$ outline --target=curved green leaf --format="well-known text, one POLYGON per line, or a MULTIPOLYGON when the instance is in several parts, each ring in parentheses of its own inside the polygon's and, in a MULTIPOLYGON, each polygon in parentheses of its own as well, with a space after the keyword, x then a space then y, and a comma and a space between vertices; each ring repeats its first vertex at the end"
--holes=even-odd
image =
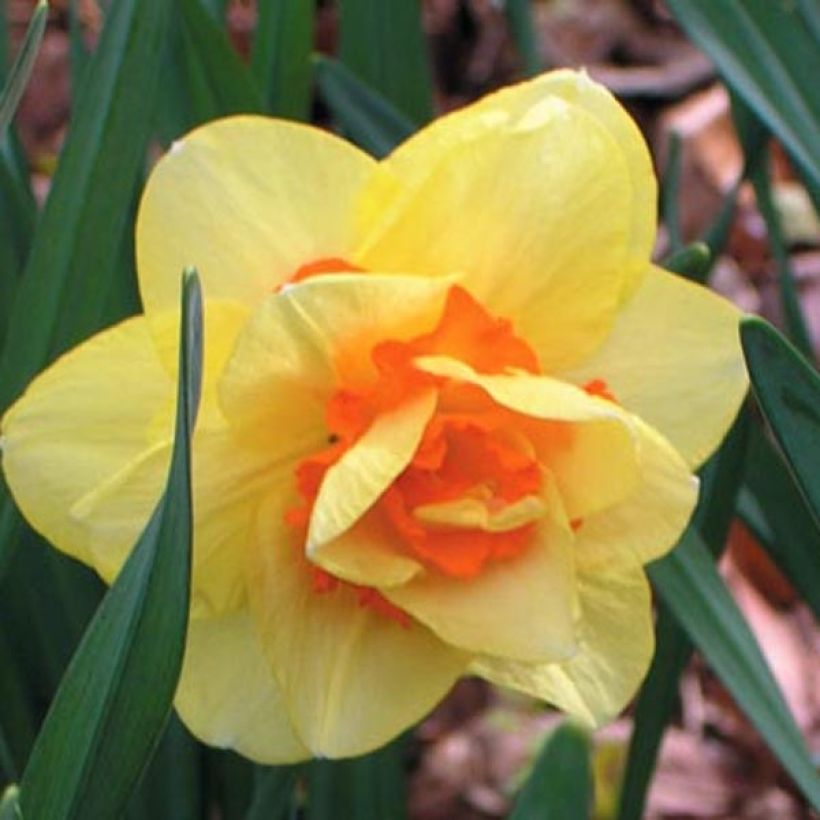
POLYGON ((783 142, 803 169, 816 183, 820 185, 820 97, 817 93, 817 79, 820 75, 820 48, 795 3, 779 0, 667 0, 668 7, 689 36, 713 59, 727 82, 783 142))
POLYGON ((749 369, 755 395, 814 518, 816 524, 820 526, 820 401, 820 376, 790 343, 770 325, 761 319, 749 318, 741 322, 741 340, 749 369))
POLYGON ((312 85, 312 68, 310 58, 314 40, 314 21, 316 0, 259 0, 257 22, 253 43, 251 63, 253 72, 267 107, 272 114, 298 120, 306 120, 310 112, 312 85))
POLYGON ((547 740, 537 758, 534 769, 524 785, 509 820, 577 820, 590 817, 593 803, 593 786, 590 761, 590 741, 588 735, 580 728, 570 723, 564 723, 555 730, 547 740))
POLYGON ((181 666, 189 611, 192 526, 190 460, 190 436, 199 399, 202 363, 201 293, 195 272, 184 276, 175 440, 166 490, 120 574, 104 598, 67 671, 48 714, 22 778, 20 801, 26 820, 52 820, 119 817, 168 719, 181 666))
POLYGON ((378 158, 385 156, 398 144, 415 131, 415 126, 384 97, 359 79, 345 66, 333 59, 318 56, 314 58, 317 85, 321 96, 350 138, 365 150, 378 158))
POLYGON ((382 95, 416 125, 423 124, 433 116, 431 73, 426 41, 421 23, 421 0, 340 0, 340 59, 357 77, 382 95))
POLYGON ((2 135, 11 121, 27 84, 40 46, 47 21, 48 7, 46 0, 39 0, 31 19, 25 36, 0 97, 0 135, 2 135))
POLYGON ((690 527, 673 552, 648 566, 650 578, 665 603, 704 655, 709 664, 808 799, 816 807, 820 807, 820 781, 805 744, 753 635, 717 570, 713 559, 695 529, 690 527))

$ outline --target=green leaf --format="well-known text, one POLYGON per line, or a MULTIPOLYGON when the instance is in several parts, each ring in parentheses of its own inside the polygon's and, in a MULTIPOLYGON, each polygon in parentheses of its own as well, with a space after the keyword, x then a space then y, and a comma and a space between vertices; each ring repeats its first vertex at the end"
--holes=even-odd
POLYGON ((383 96, 417 126, 429 121, 433 115, 431 74, 426 41, 421 23, 420 0, 402 0, 391 2, 380 0, 340 0, 340 59, 358 78, 383 96))
POLYGON ((680 192, 682 150, 682 142, 679 132, 671 131, 669 138, 666 164, 661 185, 661 209, 664 223, 668 233, 671 253, 676 254, 684 247, 681 235, 679 202, 680 192))
POLYGON ((251 61, 253 72, 268 110, 275 115, 298 120, 308 120, 312 93, 312 67, 310 58, 314 40, 314 21, 316 0, 259 0, 251 61))
POLYGON ((189 611, 192 528, 190 454, 190 438, 199 398, 202 362, 201 294, 196 273, 184 274, 175 441, 166 490, 120 574, 105 597, 69 667, 39 735, 21 782, 21 805, 27 820, 60 820, 64 818, 119 817, 168 719, 181 666, 189 611))
MULTIPOLYGON (((0 361, 0 412, 6 408, 33 376, 55 356, 114 318, 105 314, 111 288, 119 288, 117 266, 123 233, 133 231, 129 219, 129 205, 143 166, 150 131, 152 103, 158 77, 158 64, 154 58, 164 41, 170 4, 165 0, 118 0, 110 10, 73 114, 70 129, 17 293, 0 361)), ((19 520, 4 485, 0 485, 0 576, 16 546, 19 520)))
POLYGON ((398 144, 415 131, 415 126, 385 98, 360 80, 342 64, 330 58, 314 57, 316 82, 321 96, 347 134, 354 142, 377 158, 385 156, 398 144))
POLYGON ((8 780, 18 780, 35 738, 36 720, 31 689, 27 684, 23 668, 12 649, 4 628, 0 630, 0 668, 3 672, 0 676, 0 773, 8 780))
POLYGON ((816 617, 820 618, 820 534, 802 496, 775 447, 761 429, 756 426, 751 435, 744 476, 745 486, 739 498, 738 513, 743 521, 815 612, 816 617))
POLYGON ((648 566, 649 577, 664 601, 701 651, 709 664, 808 799, 816 807, 820 807, 820 781, 798 729, 751 631, 717 571, 714 561, 694 528, 690 527, 672 553, 648 566))
POLYGON ((71 86, 75 96, 80 89, 89 60, 89 54, 84 41, 83 28, 79 10, 80 0, 69 0, 68 14, 69 18, 69 44, 71 75, 71 86))
POLYGON ((667 5, 686 32, 714 61, 726 81, 783 142, 806 174, 820 185, 820 97, 817 93, 817 78, 820 74, 820 49, 794 3, 778 0, 668 0, 667 5))
POLYGON ((534 770, 527 780, 510 816, 510 820, 577 820, 590 817, 593 803, 593 787, 590 762, 590 743, 588 735, 580 728, 570 723, 564 723, 555 730, 545 743, 536 761, 534 770))
POLYGON ((524 75, 528 77, 535 76, 543 70, 544 66, 540 51, 538 34, 535 28, 531 0, 505 0, 504 7, 508 26, 521 60, 524 75))
POLYGON ((190 82, 196 87, 196 91, 203 99, 198 113, 205 119, 236 113, 261 113, 264 109, 261 96, 249 66, 241 59, 231 43, 225 27, 216 21, 200 0, 181 0, 179 7, 182 18, 185 49, 190 82))
POLYGON ((0 134, 4 133, 13 117, 29 79, 42 39, 47 19, 48 7, 46 0, 39 0, 31 19, 23 41, 0 97, 0 134))
POLYGON ((790 343, 769 324, 759 318, 747 318, 741 322, 741 339, 755 395, 816 523, 820 526, 820 400, 820 376, 790 343))
POLYGON ((245 816, 245 820, 286 820, 292 816, 294 793, 297 776, 301 767, 295 766, 281 766, 279 767, 268 767, 259 769, 252 801, 250 808, 245 816))
POLYGON ((401 737, 387 746, 366 756, 338 761, 316 760, 308 765, 308 797, 306 819, 313 820, 400 820, 406 818, 406 790, 404 770, 404 751, 407 738, 401 737))
POLYGON ((765 222, 770 245, 778 269, 778 284, 785 323, 790 337, 798 348, 804 355, 811 356, 813 351, 812 343, 802 310, 788 250, 782 228, 780 217, 773 203, 767 158, 767 154, 763 152, 761 159, 750 171, 749 178, 752 183, 758 208, 765 222))
POLYGON ((140 783, 129 804, 126 820, 149 820, 153 818, 171 818, 175 820, 201 820, 205 814, 204 810, 202 750, 175 714, 171 714, 162 738, 140 783))

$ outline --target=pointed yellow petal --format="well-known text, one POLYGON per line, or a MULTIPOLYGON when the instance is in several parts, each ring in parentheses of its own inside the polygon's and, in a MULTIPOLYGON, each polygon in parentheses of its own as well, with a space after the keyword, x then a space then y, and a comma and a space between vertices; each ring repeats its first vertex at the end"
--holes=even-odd
POLYGON ((274 495, 260 516, 260 536, 255 547, 255 569, 250 581, 253 611, 271 669, 278 680, 295 729, 312 754, 331 757, 354 756, 379 747, 424 716, 440 700, 466 666, 466 658, 437 639, 419 623, 404 626, 360 604, 355 593, 344 587, 324 594, 313 591, 309 567, 300 556, 300 548, 279 524, 289 500, 274 495))
POLYGON ((175 706, 182 720, 196 737, 210 745, 234 750, 258 763, 267 764, 290 763, 309 758, 310 753, 297 737, 291 725, 277 684, 264 657, 249 614, 243 610, 218 618, 192 621, 189 626, 183 666, 175 700, 175 706))
POLYGON ((579 571, 577 588, 580 598, 580 618, 577 625, 579 644, 577 653, 567 661, 547 664, 516 663, 500 658, 484 657, 471 664, 471 671, 495 683, 513 688, 550 702, 579 719, 595 726, 603 724, 618 714, 635 694, 647 670, 654 648, 650 590, 641 567, 622 563, 594 573, 579 571))
MULTIPOLYGON (((520 556, 486 565, 478 576, 467 579, 454 578, 431 572, 417 577, 402 585, 381 590, 385 597, 427 625, 446 642, 468 651, 492 654, 519 660, 555 660, 571 656, 577 648, 574 625, 574 574, 571 533, 567 525, 556 522, 551 513, 539 522, 533 541, 520 556)), ((547 499, 551 510, 560 502, 553 498, 547 499)))
POLYGON ((591 111, 557 96, 547 96, 532 106, 498 104, 472 115, 450 117, 410 141, 380 165, 362 197, 362 243, 356 254, 357 263, 373 269, 411 271, 432 276, 459 272, 468 290, 497 314, 513 320, 516 331, 535 349, 546 372, 580 361, 604 339, 636 265, 633 244, 633 181, 630 167, 615 137, 591 111))
POLYGON ((621 310, 612 332, 602 346, 580 366, 561 375, 579 384, 601 377, 620 403, 661 432, 684 457, 692 469, 699 466, 717 446, 734 419, 747 389, 748 381, 738 335, 739 312, 727 301, 706 289, 657 268, 650 271, 640 288, 621 310))
POLYGON ((326 473, 314 504, 308 535, 308 554, 344 533, 371 507, 408 465, 416 451, 436 406, 437 394, 433 389, 425 391, 378 417, 363 435, 326 473))
MULTIPOLYGON (((31 525, 61 550, 102 570, 95 559, 92 532, 83 517, 72 515, 74 506, 105 482, 120 481, 134 463, 168 456, 155 448, 170 436, 175 386, 157 355, 145 321, 135 317, 101 333, 60 358, 33 381, 20 399, 9 409, 2 422, 3 472, 14 499, 31 525)), ((120 563, 123 554, 133 545, 162 489, 162 482, 145 491, 144 506, 107 546, 120 563)))
POLYGON ((635 418, 635 428, 638 435, 638 480, 635 488, 624 501, 598 513, 586 516, 576 534, 576 555, 579 566, 600 567, 619 561, 621 556, 625 555, 643 564, 662 556, 676 543, 690 519, 698 498, 698 482, 679 453, 655 430, 635 418))
POLYGON ((148 181, 138 215, 136 245, 141 295, 147 314, 178 305, 180 272, 189 265, 198 267, 206 296, 254 304, 306 264, 321 258, 348 256, 352 248, 354 201, 375 163, 358 149, 326 132, 308 126, 259 117, 238 116, 207 124, 178 141, 157 165, 148 181))

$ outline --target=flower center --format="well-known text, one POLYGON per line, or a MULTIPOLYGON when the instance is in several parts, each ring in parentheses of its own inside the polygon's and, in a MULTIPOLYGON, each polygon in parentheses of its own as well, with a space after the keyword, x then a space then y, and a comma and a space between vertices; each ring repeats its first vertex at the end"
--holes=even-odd
MULTIPOLYGON (((327 470, 360 439, 376 418, 431 387, 437 389, 437 406, 411 462, 379 499, 372 511, 391 527, 401 548, 428 569, 464 579, 477 575, 488 562, 512 558, 526 548, 543 507, 539 497, 543 474, 527 434, 525 418, 497 405, 481 389, 426 373, 414 364, 420 356, 444 355, 462 361, 480 373, 539 372, 537 357, 529 346, 515 334, 509 321, 491 316, 463 288, 451 287, 440 319, 434 330, 406 341, 387 339, 370 349, 376 376, 367 385, 341 386, 329 399, 326 411, 329 447, 304 459, 296 468, 296 482, 303 503, 287 512, 287 522, 303 531, 307 528, 314 503, 327 470)), ((361 603, 392 617, 405 616, 373 589, 359 588, 361 603)), ((317 591, 335 590, 340 580, 314 567, 314 586, 317 591)), ((333 270, 341 270, 340 260, 332 260, 333 270)))

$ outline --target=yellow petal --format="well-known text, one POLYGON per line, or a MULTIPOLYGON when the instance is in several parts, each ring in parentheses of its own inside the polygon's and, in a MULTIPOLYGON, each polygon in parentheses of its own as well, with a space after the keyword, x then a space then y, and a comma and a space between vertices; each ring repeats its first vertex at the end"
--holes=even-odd
MULTIPOLYGON (((583 71, 559 70, 545 73, 531 80, 507 87, 485 96, 475 103, 440 118, 399 146, 388 159, 393 185, 399 187, 417 184, 424 177, 429 157, 439 156, 464 139, 465 133, 476 132, 528 116, 553 98, 557 98, 590 114, 614 138, 627 166, 631 184, 631 209, 625 201, 620 206, 630 210, 631 222, 628 268, 628 287, 636 286, 644 273, 654 242, 656 230, 657 188, 651 157, 642 134, 632 118, 605 87, 594 81, 583 71)), ((382 180, 373 179, 368 187, 368 193, 377 183, 388 184, 384 174, 378 173, 382 180)))
MULTIPOLYGON (((402 585, 381 590, 386 598, 427 625, 444 641, 467 651, 492 654, 519 660, 555 660, 572 656, 577 646, 573 622, 575 598, 571 531, 550 514, 542 519, 531 544, 517 557, 486 565, 476 577, 465 579, 451 578, 438 573, 423 574, 402 585)), ((547 498, 551 510, 560 502, 547 498)))
POLYGON ((746 393, 748 381, 738 335, 739 312, 727 301, 706 289, 654 267, 634 295, 624 306, 610 335, 599 349, 578 367, 560 375, 579 384, 598 378, 604 379, 619 403, 660 431, 683 456, 692 468, 699 466, 715 449, 730 426, 746 393))
POLYGON ((663 555, 674 546, 690 519, 698 498, 698 481, 677 451, 655 430, 635 418, 635 428, 638 435, 638 482, 634 489, 624 501, 596 514, 586 516, 576 534, 576 557, 579 566, 593 568, 604 567, 620 560, 623 555, 644 564, 663 555))
POLYGON ((635 694, 646 672, 654 650, 650 590, 644 574, 638 565, 622 563, 592 573, 579 570, 577 587, 580 598, 580 617, 576 627, 579 641, 578 652, 571 658, 560 663, 538 664, 518 663, 499 658, 483 657, 470 665, 473 672, 495 683, 513 688, 547 701, 585 722, 598 726, 615 717, 635 694))
POLYGON ((608 508, 627 497, 638 483, 637 439, 632 418, 615 404, 587 394, 574 385, 547 377, 520 373, 505 375, 481 375, 465 364, 446 357, 418 357, 415 364, 427 372, 481 387, 499 404, 529 418, 566 424, 568 442, 558 445, 548 429, 540 432, 537 427, 530 428, 531 441, 540 460, 548 466, 558 486, 564 508, 570 519, 581 518, 608 508))
POLYGON ((393 529, 384 519, 382 514, 376 509, 365 516, 352 527, 330 542, 319 545, 309 545, 307 551, 310 560, 334 576, 362 586, 387 587, 405 583, 423 570, 421 564, 403 552, 393 529))
MULTIPOLYGON (((132 464, 168 456, 160 450, 170 433, 175 387, 156 352, 145 320, 135 317, 97 335, 57 360, 31 383, 21 398, 9 409, 2 422, 3 471, 15 501, 31 525, 61 550, 102 570, 96 562, 91 528, 84 519, 71 514, 73 507, 105 482, 121 480, 132 464)), ((107 547, 119 562, 138 536, 162 490, 161 481, 145 493, 144 504, 129 526, 120 530, 107 547)))
POLYGON ((309 758, 310 753, 297 737, 291 725, 277 684, 265 659, 248 612, 243 610, 219 618, 196 620, 189 625, 183 666, 174 704, 182 720, 194 735, 207 744, 234 750, 258 763, 269 764, 290 763, 309 758))
POLYGON ((354 201, 375 163, 352 145, 314 127, 259 117, 239 116, 204 125, 177 142, 151 173, 141 204, 136 228, 136 246, 141 296, 147 313, 178 306, 180 272, 189 265, 198 267, 206 296, 254 304, 307 263, 322 258, 348 256, 352 249, 354 201))
POLYGON ((416 451, 436 406, 437 392, 431 388, 378 417, 359 439, 326 473, 316 498, 311 517, 308 538, 308 554, 312 556, 316 549, 336 538, 350 528, 378 499, 408 465, 416 451))
MULTIPOLYGON (((287 288, 262 302, 243 330, 220 383, 220 402, 231 423, 257 432, 259 446, 281 446, 283 424, 293 436, 300 427, 307 438, 318 430, 328 434, 324 423, 325 403, 338 386, 352 387, 374 373, 369 350, 384 338, 407 339, 433 328, 442 311, 449 282, 402 276, 373 275, 318 276, 287 288)), ((325 448, 327 441, 316 445, 316 450, 325 448)))
POLYGON ((300 556, 300 549, 280 523, 289 500, 273 495, 260 516, 259 540, 255 547, 255 569, 250 581, 252 607, 268 660, 278 681, 295 729, 313 755, 336 757, 358 755, 379 747, 424 716, 440 700, 466 666, 467 658, 444 644, 417 622, 406 627, 359 604, 356 594, 347 587, 323 594, 313 591, 309 567, 300 556))
POLYGON ((357 263, 372 269, 410 271, 432 276, 458 272, 471 293, 496 314, 513 320, 516 331, 535 349, 546 372, 580 361, 604 339, 632 272, 633 184, 629 167, 616 139, 594 114, 557 96, 549 96, 529 107, 499 105, 474 116, 444 118, 427 138, 424 132, 382 163, 362 196, 362 243, 355 256, 357 263))
MULTIPOLYGON (((162 339, 166 354, 159 354, 144 318, 134 318, 104 332, 69 352, 36 379, 3 419, 3 472, 16 501, 29 522, 58 548, 93 566, 108 583, 115 578, 158 502, 167 478, 176 387, 164 357, 172 349, 169 339, 162 339)), ((208 378, 192 451, 195 522, 192 602, 194 615, 215 614, 239 605, 244 600, 245 547, 255 526, 254 512, 261 495, 282 483, 292 486, 295 461, 313 450, 317 440, 309 442, 310 448, 292 453, 248 447, 227 428, 214 401, 214 362, 227 357, 220 343, 232 338, 210 330, 206 330, 205 362, 208 378)), ((174 322, 158 322, 151 330, 162 328, 175 335, 174 322)), ((281 443, 289 445, 290 430, 283 427, 281 443)), ((219 319, 218 305, 210 304, 209 314, 219 319)))

